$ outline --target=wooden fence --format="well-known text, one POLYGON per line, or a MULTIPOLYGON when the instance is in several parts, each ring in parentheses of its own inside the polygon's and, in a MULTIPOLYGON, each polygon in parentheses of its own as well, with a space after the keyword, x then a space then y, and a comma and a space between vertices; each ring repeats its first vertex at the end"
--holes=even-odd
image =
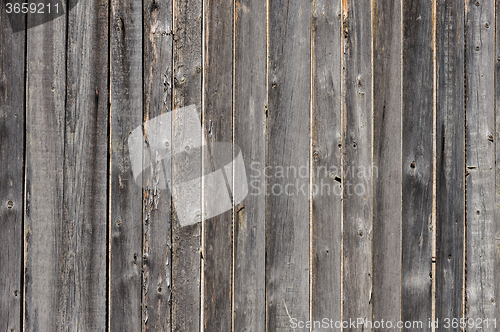
MULTIPOLYGON (((0 16, 0 331, 207 331, 301 331, 430 330, 434 321, 438 330, 496 331, 500 330, 500 158, 500 110, 496 102, 500 94, 500 2, 492 0, 109 0, 68 0, 66 14, 31 28, 32 14, 22 17, 24 29, 13 33, 4 0, 0 16), (133 129, 162 114, 177 110, 194 104, 201 119, 201 131, 209 145, 231 141, 242 149, 249 189, 246 199, 221 215, 181 228, 170 191, 150 182, 142 189, 133 176, 128 141, 133 129)), ((200 210, 215 195, 206 189, 200 199, 200 210)))

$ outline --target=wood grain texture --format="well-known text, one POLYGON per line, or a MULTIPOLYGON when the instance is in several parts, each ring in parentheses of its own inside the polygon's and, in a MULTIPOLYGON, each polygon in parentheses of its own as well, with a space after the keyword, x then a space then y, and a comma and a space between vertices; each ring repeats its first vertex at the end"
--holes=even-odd
POLYGON ((65 256, 62 262, 63 273, 62 302, 62 311, 70 326, 68 330, 89 331, 104 331, 106 327, 106 303, 107 283, 108 197, 109 115, 109 66, 108 33, 109 15, 108 0, 92 0, 80 6, 76 6, 68 14, 67 58, 66 77, 66 101, 64 155, 64 194, 63 219, 55 222, 62 223, 61 244, 61 251, 65 256))
MULTIPOLYGON (((496 124, 495 122, 496 130, 495 138, 496 157, 496 165, 495 172, 496 180, 495 184, 496 188, 495 223, 495 229, 496 227, 495 236, 495 271, 499 271, 500 267, 500 225, 497 220, 500 220, 500 144, 496 143, 500 138, 500 103, 497 101, 500 100, 500 24, 500 19, 498 13, 500 13, 500 2, 497 1, 495 10, 496 14, 496 53, 495 78, 495 110, 496 124)), ((495 273, 495 294, 497 298, 500 293, 500 277, 495 273)), ((500 317, 500 305, 495 305, 495 317, 500 317)))
MULTIPOLYGON (((441 321, 446 318, 462 318, 464 269, 465 183, 465 125, 464 102, 464 6, 462 2, 448 1, 438 1, 436 29, 437 80, 436 157, 436 267, 436 317, 441 321)), ((455 327, 454 331, 461 330, 455 327)))
MULTIPOLYGON (((466 190, 466 316, 473 318, 479 317, 492 319, 496 317, 497 295, 495 291, 495 276, 499 272, 494 270, 495 264, 495 234, 496 230, 495 211, 495 145, 494 141, 495 129, 495 84, 494 80, 495 38, 494 29, 490 26, 494 21, 495 2, 490 0, 465 2, 466 22, 465 28, 466 108, 466 165, 467 169, 466 190)), ((485 331, 494 331, 494 327, 490 325, 485 331)))
MULTIPOLYGON (((312 183, 313 187, 312 212, 312 225, 313 231, 312 242, 312 319, 317 321, 327 317, 339 322, 341 318, 341 284, 342 280, 341 265, 342 254, 341 250, 342 238, 342 194, 341 190, 342 162, 342 96, 341 92, 342 68, 341 60, 342 54, 342 38, 341 1, 332 1, 314 0, 312 4, 312 49, 311 60, 313 78, 312 85, 312 125, 311 129, 313 157, 312 183)), ((313 330, 323 331, 317 327, 313 330)))
MULTIPOLYGON (((3 6, 0 15, 0 241, 1 245, 0 252, 0 331, 21 331, 22 322, 21 315, 23 296, 22 290, 23 256, 23 193, 24 185, 25 107, 25 53, 26 31, 13 33, 3 6)), ((25 25, 27 21, 23 19, 20 24, 25 25)))
POLYGON ((266 279, 267 290, 266 307, 267 331, 293 331, 289 319, 294 318, 304 321, 309 320, 310 311, 309 276, 310 240, 309 216, 310 182, 310 147, 311 39, 311 6, 308 2, 293 0, 286 3, 278 0, 269 0, 268 84, 269 88, 267 134, 267 165, 273 168, 268 171, 266 185, 266 234, 267 266, 266 279), (286 176, 276 175, 279 166, 290 170, 286 176))
POLYGON ((64 261, 75 256, 75 252, 70 253, 63 241, 68 237, 64 234, 63 197, 64 199, 63 185, 66 75, 66 18, 46 23, 27 32, 27 78, 26 143, 25 226, 24 230, 25 246, 24 297, 25 295, 24 327, 26 331, 40 331, 44 330, 59 331, 75 328, 72 312, 62 311, 64 303, 60 301, 61 297, 67 298, 67 293, 63 287, 63 280, 67 278, 69 272, 64 265, 64 261))
MULTIPOLYGON (((210 153, 215 142, 233 142, 233 61, 234 5, 233 0, 228 1, 206 0, 204 4, 204 40, 205 54, 203 126, 207 137, 208 149, 203 151, 210 153)), ((204 239, 203 257, 204 261, 204 314, 203 326, 205 331, 230 331, 232 327, 232 295, 233 287, 232 283, 233 241, 233 211, 229 210, 215 217, 205 220, 203 233, 204 239)), ((203 203, 205 207, 217 205, 218 196, 208 182, 204 182, 203 203)), ((212 158, 206 156, 206 152, 204 157, 205 175, 215 170, 212 158)), ((234 179, 225 177, 226 185, 234 179)))
POLYGON ((343 57, 343 95, 344 99, 343 110, 344 121, 343 140, 343 175, 342 179, 343 187, 343 320, 360 318, 369 319, 372 315, 371 301, 372 297, 372 265, 373 209, 372 147, 373 131, 372 60, 371 47, 372 41, 371 10, 371 2, 367 0, 360 1, 345 1, 343 11, 343 57))
POLYGON ((107 2, 91 1, 84 6, 76 6, 68 15, 67 28, 65 20, 55 20, 30 30, 28 34, 28 130, 27 159, 25 240, 26 244, 26 293, 25 328, 29 331, 49 330, 56 331, 104 331, 106 327, 106 288, 108 123, 108 11, 107 2))
POLYGON ((254 187, 249 186, 249 193, 245 200, 235 207, 234 238, 234 306, 233 310, 234 331, 265 331, 265 229, 265 195, 263 186, 265 179, 262 169, 266 161, 266 130, 267 88, 266 18, 267 7, 265 2, 258 0, 236 0, 235 6, 234 83, 234 141, 241 149, 246 168, 248 181, 253 181, 254 187))
POLYGON ((385 320, 395 322, 401 320, 401 263, 402 245, 401 241, 402 233, 402 171, 401 167, 402 159, 402 118, 401 87, 402 83, 401 46, 401 0, 374 2, 373 25, 373 56, 374 126, 373 153, 374 157, 373 194, 373 321, 385 320))
MULTIPOLYGON (((402 157, 402 260, 401 315, 402 320, 419 320, 426 323, 432 316, 432 213, 433 181, 433 76, 433 8, 429 1, 403 1, 403 90, 402 157)), ((430 330, 428 324, 423 326, 424 331, 430 330)))
MULTIPOLYGON (((171 193, 169 189, 159 189, 165 185, 158 182, 164 180, 167 171, 171 170, 171 166, 165 164, 171 160, 159 160, 158 155, 151 149, 149 154, 145 149, 144 160, 144 166, 153 165, 145 170, 146 179, 142 178, 145 186, 143 205, 143 296, 142 300, 143 322, 143 330, 166 331, 171 331, 171 247, 171 193)), ((143 3, 144 36, 143 63, 144 72, 143 76, 144 92, 144 128, 147 135, 155 132, 147 122, 162 114, 172 110, 172 42, 172 16, 173 10, 172 1, 158 2, 154 0, 148 0, 143 3)), ((148 141, 164 138, 148 136, 148 141)), ((164 122, 163 126, 170 125, 164 122)))
MULTIPOLYGON (((201 119, 202 109, 202 29, 203 5, 202 0, 174 0, 174 19, 173 23, 174 31, 173 57, 174 67, 173 101, 174 105, 173 109, 174 119, 178 109, 192 105, 196 105, 196 109, 201 119)), ((201 316, 201 241, 202 234, 201 223, 181 228, 174 208, 174 212, 172 216, 172 242, 173 246, 172 265, 172 331, 199 331, 201 326, 200 322, 201 316)), ((173 184, 176 180, 176 169, 172 169, 173 184)), ((172 130, 176 131, 177 121, 174 121, 172 130)), ((199 200, 201 212, 202 198, 200 194, 199 200)))
MULTIPOLYGON (((142 125, 143 117, 142 48, 136 46, 142 44, 142 4, 135 1, 115 1, 111 1, 110 35, 110 45, 111 49, 110 66, 111 101, 110 122, 110 159, 110 230, 109 245, 110 249, 109 276, 109 330, 114 331, 140 331, 142 326, 141 321, 142 231, 142 187, 135 182, 132 170, 128 140, 130 133, 137 127, 142 125)), ((134 158, 143 158, 141 154, 134 158)))

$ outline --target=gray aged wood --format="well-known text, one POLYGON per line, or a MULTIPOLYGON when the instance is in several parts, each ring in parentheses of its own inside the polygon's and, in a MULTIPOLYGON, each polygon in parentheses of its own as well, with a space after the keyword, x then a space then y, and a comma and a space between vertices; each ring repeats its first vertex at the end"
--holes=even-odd
MULTIPOLYGON (((145 172, 144 184, 143 217, 143 289, 142 306, 143 330, 166 331, 171 331, 171 307, 170 303, 171 287, 171 194, 169 189, 160 189, 160 180, 165 181, 165 174, 171 170, 170 160, 159 160, 157 154, 151 150, 144 154, 144 165, 151 165, 145 172)), ((144 76, 143 80, 144 88, 144 130, 153 132, 147 121, 172 110, 172 37, 172 1, 162 1, 148 0, 143 2, 143 31, 144 41, 143 60, 144 76)), ((162 139, 162 137, 149 137, 149 140, 153 139, 162 139)))
POLYGON ((304 321, 309 320, 310 308, 309 270, 310 266, 310 211, 309 207, 310 193, 310 85, 311 55, 310 51, 311 25, 311 5, 307 2, 295 0, 286 3, 276 0, 269 0, 268 88, 267 157, 267 165, 271 167, 266 184, 266 241, 267 258, 266 285, 266 327, 268 331, 292 331, 289 319, 294 318, 304 321), (277 167, 291 170, 284 176, 276 176, 277 167), (284 194, 286 188, 295 196, 284 194))
MULTIPOLYGON (((28 73, 26 81, 27 94, 26 117, 26 133, 25 226, 24 230, 25 246, 24 297, 25 295, 24 327, 26 331, 39 331, 44 330, 61 331, 67 328, 74 329, 73 311, 61 310, 67 308, 66 300, 68 292, 64 287, 64 280, 67 284, 69 270, 65 268, 64 261, 75 257, 76 252, 68 250, 66 243, 69 238, 64 232, 63 200, 64 196, 63 185, 66 79, 66 19, 51 21, 27 32, 27 67, 28 73), (60 301, 63 295, 66 301, 60 301)), ((73 287, 80 287, 74 283, 73 287)))
MULTIPOLYGON (((199 331, 201 326, 200 322, 201 314, 201 291, 200 287, 201 269, 201 223, 181 228, 175 210, 172 216, 172 233, 173 252, 172 259, 172 331, 199 331)), ((202 112, 202 20, 202 0, 174 0, 174 20, 173 24, 174 30, 173 58, 174 66, 173 89, 174 117, 178 109, 192 105, 196 105, 197 112, 200 116, 202 112)), ((175 165, 172 171, 173 184, 176 180, 176 172, 175 165)), ((172 130, 176 131, 176 121, 174 121, 172 130)), ((199 200, 201 209, 202 198, 200 194, 199 200)))
POLYGON ((55 220, 62 224, 61 245, 61 253, 68 256, 63 258, 63 291, 58 300, 63 303, 62 312, 67 312, 64 316, 70 326, 69 330, 90 331, 105 331, 107 298, 102 296, 107 290, 106 272, 108 216, 108 149, 109 139, 108 135, 109 93, 108 75, 109 71, 108 32, 109 13, 108 2, 103 0, 87 1, 84 6, 76 6, 68 15, 67 57, 66 78, 66 104, 64 160, 64 193, 63 220, 55 220))
MULTIPOLYGON (((108 306, 110 331, 141 331, 141 288, 142 264, 142 187, 136 183, 132 172, 128 139, 131 132, 137 127, 142 125, 143 117, 142 49, 136 45, 142 45, 142 3, 131 1, 111 1, 110 46, 111 50, 110 63, 111 104, 110 117, 110 159, 110 191, 109 284, 109 302, 108 306)), ((141 154, 135 158, 143 158, 141 154)))
MULTIPOLYGON (((495 86, 494 76, 495 70, 495 33, 492 27, 494 20, 495 1, 489 0, 481 1, 467 1, 465 9, 466 17, 465 35, 466 101, 466 164, 467 168, 466 187, 466 251, 467 255, 466 266, 466 316, 472 318, 495 319, 498 296, 495 292, 495 275, 499 274, 495 267, 495 240, 496 224, 494 212, 495 200, 495 86)), ((495 331, 495 327, 491 325, 484 331, 495 331)))
POLYGON ((374 1, 373 14, 373 53, 374 107, 373 170, 373 286, 373 321, 385 320, 395 322, 401 319, 401 263, 402 246, 401 242, 402 232, 402 171, 401 167, 402 157, 402 120, 401 87, 402 83, 401 46, 401 0, 374 1))
MULTIPOLYGON (((370 319, 372 315, 372 278, 373 184, 373 177, 371 173, 372 162, 373 130, 372 61, 371 48, 372 38, 371 15, 371 2, 367 0, 344 1, 343 16, 343 48, 344 52, 343 65, 343 114, 345 122, 343 124, 343 174, 342 179, 343 187, 343 320, 362 318, 370 319)), ((356 332, 361 327, 357 325, 356 332)), ((349 327, 345 330, 354 330, 349 327)))
MULTIPOLYGON (((464 6, 462 1, 438 1, 437 6, 436 39, 437 69, 437 83, 436 154, 436 295, 436 317, 441 321, 446 318, 461 318, 463 305, 464 258, 465 196, 465 126, 464 101, 464 6)), ((460 327, 449 330, 460 331, 460 327)))
MULTIPOLYGON (((233 1, 205 0, 204 5, 204 40, 205 56, 203 122, 208 148, 204 150, 204 174, 215 171, 214 162, 211 157, 206 157, 216 142, 233 142, 233 44, 234 22, 233 1)), ((232 298, 233 286, 232 282, 233 242, 233 213, 232 209, 215 217, 205 220, 203 233, 204 239, 203 256, 204 262, 203 321, 204 331, 230 331, 232 327, 232 298)), ((204 208, 216 204, 219 197, 209 183, 204 183, 203 202, 204 208)), ((234 180, 225 175, 226 187, 234 180)))
MULTIPOLYGON (((24 200, 23 196, 24 182, 25 87, 25 49, 26 33, 23 31, 16 33, 12 31, 6 14, 2 7, 0 14, 0 244, 0 331, 20 331, 22 322, 21 315, 23 296, 22 276, 23 272, 23 216, 24 200)), ((19 23, 26 24, 25 20, 19 23)))
MULTIPOLYGON (((500 150, 495 141, 500 138, 498 108, 500 64, 500 22, 493 22, 500 11, 499 1, 321 0, 305 1, 257 0, 85 1, 70 0, 63 16, 32 27, 40 17, 28 16, 27 31, 12 32, 4 1, 0 13, 0 324, 0 331, 284 331, 305 330, 292 322, 322 320, 423 321, 421 330, 430 331, 429 319, 435 316, 445 330, 445 318, 489 319, 467 330, 497 331, 500 257, 500 150), (225 141, 234 158, 241 149, 246 168, 249 194, 241 203, 237 198, 224 213, 200 223, 203 213, 222 203, 220 195, 225 189, 238 194, 239 175, 227 171, 218 190, 206 175, 221 167, 214 152, 225 141), (150 153, 157 143, 152 119, 171 111, 172 139, 164 147, 183 147, 186 151, 173 156, 150 153), (181 227, 187 202, 176 201, 176 184, 204 175, 204 191, 191 196, 195 225, 181 227), (131 131, 142 126, 145 150, 137 153, 146 171, 138 185, 134 178, 128 142, 131 131), (209 143, 202 148, 178 145, 198 135, 209 143), (194 104, 201 123, 185 122, 186 108, 194 104)), ((311 330, 331 330, 313 323, 311 330)))
POLYGON ((266 180, 262 171, 266 163, 266 128, 267 90, 266 15, 267 9, 266 2, 258 0, 236 0, 235 6, 234 69, 234 141, 241 149, 246 166, 247 179, 254 186, 249 186, 249 194, 243 202, 235 207, 234 238, 234 304, 233 313, 234 331, 265 331, 265 288, 266 284, 265 245, 266 230, 264 185, 266 180))
MULTIPOLYGON (((500 220, 500 144, 495 143, 496 153, 496 165, 495 172, 496 176, 495 187, 496 196, 495 201, 496 201, 495 210, 495 254, 495 265, 494 270, 499 272, 500 266, 500 225, 497 220, 500 220)), ((496 90, 495 93, 495 107, 496 117, 495 121, 496 133, 494 138, 496 143, 500 137, 500 103, 497 101, 500 100, 500 41, 500 18, 498 18, 498 14, 496 14, 496 52, 495 85, 496 90)), ((500 294, 500 277, 497 272, 494 274, 495 280, 495 291, 496 301, 498 301, 498 297, 500 294)), ((500 317, 500 305, 495 305, 495 317, 500 317)), ((496 1, 495 4, 496 5, 495 12, 500 14, 500 2, 496 1)))
MULTIPOLYGON (((403 5, 403 43, 402 47, 403 65, 403 78, 402 103, 403 107, 402 140, 402 271, 401 298, 401 317, 403 321, 419 320, 427 323, 432 316, 432 208, 433 186, 433 144, 432 140, 433 128, 433 39, 432 6, 426 2, 404 0, 403 5)), ((428 324, 423 326, 424 331, 430 331, 428 324)))
POLYGON ((67 23, 64 19, 52 21, 28 31, 28 77, 27 134, 26 215, 25 235, 26 243, 26 266, 25 279, 26 291, 25 329, 29 331, 51 330, 56 331, 93 331, 106 329, 106 276, 107 222, 108 88, 108 12, 107 3, 91 1, 84 6, 78 6, 69 13, 67 23))
MULTIPOLYGON (((312 210, 312 288, 311 311, 313 320, 320 320, 326 317, 340 322, 341 316, 341 286, 342 280, 341 265, 342 253, 341 249, 342 239, 342 126, 342 96, 341 92, 342 68, 342 22, 341 18, 342 8, 342 1, 331 1, 315 0, 312 4, 312 52, 311 56, 312 76, 312 121, 311 125, 313 165, 312 178, 313 189, 312 210)), ((314 331, 322 331, 316 326, 314 331)))

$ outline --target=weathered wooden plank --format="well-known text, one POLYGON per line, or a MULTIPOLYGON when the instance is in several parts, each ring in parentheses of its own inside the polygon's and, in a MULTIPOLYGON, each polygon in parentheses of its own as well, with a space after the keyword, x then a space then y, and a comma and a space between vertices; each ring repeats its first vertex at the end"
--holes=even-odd
MULTIPOLYGON (((161 189, 166 187, 165 177, 170 177, 164 172, 170 172, 171 166, 167 165, 171 160, 161 160, 156 152, 152 150, 145 150, 144 157, 144 166, 149 165, 144 174, 143 183, 145 187, 143 206, 143 294, 142 302, 143 320, 143 330, 170 331, 171 327, 171 310, 170 306, 171 286, 171 193, 169 189, 161 189)), ((165 139, 161 135, 164 131, 158 131, 147 123, 151 119, 172 110, 172 18, 173 9, 171 1, 158 2, 154 0, 149 0, 143 2, 144 38, 143 44, 144 96, 144 129, 146 133, 147 144, 165 139)), ((163 122, 162 126, 172 125, 163 122)))
MULTIPOLYGON (((0 241, 1 245, 0 251, 0 331, 21 331, 22 322, 21 315, 22 299, 23 245, 23 221, 24 153, 25 87, 25 49, 26 35, 25 31, 13 33, 5 10, 1 6, 0 21, 0 241)), ((18 23, 24 26, 27 22, 23 19, 18 23)))
MULTIPOLYGON (((209 154, 215 142, 232 142, 233 132, 233 27, 234 21, 233 0, 220 2, 215 0, 206 0, 204 4, 204 45, 205 51, 204 102, 203 123, 207 137, 208 149, 209 154)), ((232 209, 205 221, 203 230, 204 242, 203 252, 204 266, 203 294, 204 300, 203 324, 205 331, 229 331, 232 327, 232 288, 233 234, 232 209)), ((217 192, 204 177, 204 186, 203 201, 204 209, 214 205, 219 198, 217 192)), ((204 156, 205 174, 215 170, 212 158, 204 156)), ((226 185, 233 179, 225 177, 226 185)))
MULTIPOLYGON (((436 98, 437 102, 436 135, 436 255, 436 316, 442 323, 444 318, 461 318, 463 305, 464 252, 465 202, 465 139, 464 88, 464 3, 459 1, 437 1, 436 35, 437 73, 436 98)), ((456 331, 462 330, 458 327, 450 329, 456 331)))
MULTIPOLYGON (((411 1, 403 0, 403 86, 402 163, 402 276, 401 295, 401 317, 403 321, 417 321, 428 322, 432 315, 432 208, 433 186, 433 98, 434 75, 433 64, 433 5, 428 1, 411 1)), ((423 330, 431 330, 424 323, 423 330)))
POLYGON ((110 35, 111 57, 110 70, 111 108, 110 173, 110 232, 109 245, 110 249, 109 276, 109 327, 111 331, 140 331, 142 326, 141 321, 142 232, 142 188, 135 181, 130 158, 138 158, 142 161, 142 154, 131 156, 128 141, 130 133, 137 127, 142 125, 143 117, 142 53, 142 32, 142 3, 135 1, 123 1, 113 0, 111 4, 110 35))
POLYGON ((292 318, 302 321, 309 321, 310 309, 309 300, 310 236, 309 221, 310 177, 310 100, 311 54, 310 50, 311 28, 311 5, 307 2, 295 0, 286 3, 276 0, 269 0, 268 81, 267 168, 266 193, 267 197, 266 206, 267 293, 266 304, 267 331, 292 331, 294 327, 291 323, 292 318), (275 174, 280 172, 281 166, 285 175, 275 174))
POLYGON ((247 165, 247 178, 254 184, 257 189, 251 187, 248 195, 244 201, 235 207, 234 238, 234 331, 265 331, 265 195, 263 186, 265 182, 265 175, 261 172, 266 163, 266 130, 265 126, 267 103, 266 74, 267 68, 266 34, 267 20, 267 7, 266 2, 255 0, 236 0, 235 9, 235 39, 234 123, 234 139, 241 149, 243 157, 247 165))
MULTIPOLYGON (((108 207, 109 105, 109 53, 108 46, 109 2, 104 0, 85 1, 85 5, 75 6, 68 14, 66 85, 66 111, 65 115, 63 220, 55 221, 62 224, 61 242, 63 278, 62 293, 63 303, 61 312, 65 312, 64 321, 71 326, 68 330, 91 331, 106 331, 107 307, 107 298, 102 295, 107 293, 108 223, 108 207)), ((78 0, 71 0, 70 5, 78 0)))
POLYGON ((372 96, 372 59, 371 50, 372 38, 371 15, 371 2, 367 0, 360 1, 345 1, 343 11, 343 48, 344 52, 343 65, 344 125, 343 140, 343 259, 343 320, 368 319, 372 316, 371 308, 372 288, 372 201, 373 197, 372 164, 373 101, 372 96))
MULTIPOLYGON (((494 140, 495 126, 495 83, 494 79, 495 65, 495 35, 494 28, 490 27, 494 22, 495 1, 489 0, 465 1, 465 31, 466 105, 466 164, 467 168, 466 191, 466 316, 475 319, 494 319, 496 312, 495 275, 499 273, 495 269, 495 235, 496 229, 495 214, 495 144, 494 140)), ((484 331, 492 331, 497 330, 491 325, 487 328, 483 325, 484 331)))
MULTIPOLYGON (((341 93, 342 67, 341 61, 342 55, 342 5, 341 1, 333 1, 315 0, 312 4, 312 52, 311 57, 313 74, 312 87, 312 120, 311 126, 313 158, 312 183, 313 187, 312 210, 312 309, 312 320, 317 321, 327 318, 340 322, 341 316, 341 286, 342 280, 341 265, 342 253, 341 249, 342 237, 342 193, 341 189, 342 163, 342 97, 341 93)), ((321 331, 317 325, 314 330, 321 331)))
POLYGON ((402 132, 401 75, 402 71, 401 58, 401 0, 373 1, 373 74, 374 108, 373 169, 373 200, 373 321, 385 320, 394 323, 401 319, 401 262, 402 246, 401 242, 402 230, 402 171, 401 167, 402 159, 402 132))
MULTIPOLYGON (((173 109, 174 119, 179 118, 176 110, 195 104, 197 114, 202 115, 202 11, 203 5, 202 0, 174 0, 174 41, 173 54, 174 70, 173 101, 174 105, 173 109)), ((172 242, 173 246, 172 269, 172 331, 199 331, 201 314, 201 295, 200 291, 201 281, 201 222, 190 226, 180 227, 179 219, 175 212, 175 205, 172 217, 172 242)), ((174 133, 183 129, 182 124, 174 120, 172 129, 174 133)), ((172 175, 172 184, 177 181, 177 170, 173 164, 172 175)), ((200 211, 202 198, 200 193, 193 200, 199 201, 200 211)), ((201 136, 201 122, 198 130, 190 134, 201 136)), ((201 176, 201 168, 197 176, 201 176)))
POLYGON ((26 269, 25 276, 26 308, 25 313, 26 331, 51 330, 92 330, 106 330, 106 281, 107 221, 108 94, 108 2, 90 1, 84 6, 77 6, 68 15, 67 27, 68 35, 66 40, 66 23, 64 19, 51 21, 28 32, 28 82, 27 129, 28 133, 27 154, 26 203, 26 269))
MULTIPOLYGON (((500 100, 500 24, 500 19, 498 13, 500 13, 500 2, 496 1, 496 7, 495 12, 497 13, 495 17, 496 21, 496 52, 495 85, 496 90, 495 93, 496 130, 495 139, 494 137, 496 143, 500 137, 500 103, 497 101, 500 100)), ((495 265, 494 270, 499 272, 500 266, 500 225, 497 220, 500 220, 500 144, 495 144, 496 150, 496 167, 495 171, 496 177, 495 187, 496 191, 495 220, 496 229, 495 234, 495 265)), ((497 272, 495 275, 495 295, 497 299, 500 292, 500 278, 497 272)), ((495 305, 495 317, 500 317, 500 305, 495 305)))
POLYGON ((235 49, 234 124, 235 130, 234 139, 241 149, 243 157, 247 164, 247 177, 254 185, 245 201, 236 206, 234 229, 234 255, 235 259, 234 274, 234 330, 239 331, 245 330, 260 331, 265 330, 265 197, 264 188, 265 178, 261 171, 266 161, 266 134, 265 121, 267 105, 266 75, 267 63, 266 45, 267 7, 265 2, 249 0, 237 1, 235 5, 235 49))
POLYGON ((66 17, 27 30, 27 79, 26 144, 25 227, 24 231, 25 243, 25 269, 24 278, 25 306, 24 327, 26 331, 40 331, 45 330, 60 331, 74 328, 74 308, 68 308, 68 278, 70 270, 64 267, 64 262, 75 257, 76 252, 71 252, 66 244, 71 237, 65 235, 63 209, 63 183, 66 79, 65 74, 66 66, 66 17))

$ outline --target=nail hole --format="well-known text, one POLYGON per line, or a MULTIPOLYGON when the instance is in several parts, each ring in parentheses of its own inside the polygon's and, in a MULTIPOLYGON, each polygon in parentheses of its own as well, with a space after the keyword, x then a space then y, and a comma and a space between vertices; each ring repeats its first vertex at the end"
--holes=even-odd
POLYGON ((479 1, 476 1, 475 4, 477 6, 479 6, 480 5, 479 1))
POLYGON ((416 165, 414 161, 410 164, 410 168, 415 169, 416 165))
POLYGON ((161 293, 162 292, 162 288, 160 287, 158 287, 158 293, 161 293))
POLYGON ((489 28, 489 23, 485 23, 485 27, 488 28, 489 28))
POLYGON ((8 209, 12 209, 14 205, 14 202, 11 200, 10 199, 7 203, 7 205, 8 209))
POLYGON ((477 215, 480 215, 480 211, 478 209, 476 212, 477 215))
POLYGON ((16 296, 17 298, 18 294, 18 290, 15 290, 14 292, 14 296, 16 296))
POLYGON ((480 49, 479 45, 478 47, 477 45, 475 48, 476 51, 479 51, 480 49))

